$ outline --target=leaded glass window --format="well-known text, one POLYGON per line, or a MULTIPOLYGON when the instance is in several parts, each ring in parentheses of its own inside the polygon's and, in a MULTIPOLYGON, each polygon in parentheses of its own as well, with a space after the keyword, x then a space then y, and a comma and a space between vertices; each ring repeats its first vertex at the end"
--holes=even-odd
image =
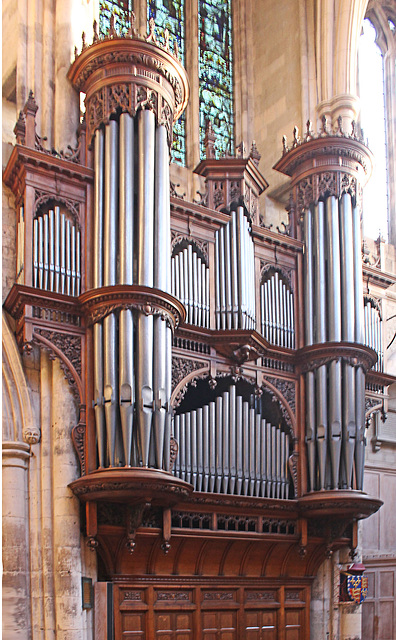
POLYGON ((199 100, 200 152, 201 158, 205 158, 204 141, 206 121, 210 119, 217 138, 216 143, 217 155, 234 154, 234 121, 233 106, 232 29, 231 0, 199 0, 199 100))
MULTIPOLYGON (((184 12, 184 0, 148 0, 148 21, 153 17, 156 28, 156 36, 160 43, 164 42, 163 30, 168 29, 171 48, 173 51, 175 39, 177 42, 181 64, 185 64, 184 12)), ((173 131, 172 161, 184 166, 186 161, 186 127, 185 116, 184 112, 174 126, 173 131)))
POLYGON ((110 17, 114 12, 115 18, 115 29, 119 35, 125 35, 130 27, 130 19, 132 8, 132 0, 100 0, 99 5, 99 31, 101 35, 106 36, 110 26, 110 17))

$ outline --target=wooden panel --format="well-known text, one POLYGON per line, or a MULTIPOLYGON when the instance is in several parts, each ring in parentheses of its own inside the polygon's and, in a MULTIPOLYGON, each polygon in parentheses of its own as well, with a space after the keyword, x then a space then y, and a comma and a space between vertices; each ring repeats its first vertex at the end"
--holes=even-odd
POLYGON ((237 616, 235 611, 204 611, 202 614, 202 626, 203 640, 237 640, 236 627, 237 616))
POLYGON ((393 640, 396 636, 396 602, 395 598, 396 588, 396 570, 393 566, 381 567, 370 568, 367 574, 369 581, 369 586, 367 598, 362 607, 362 620, 363 638, 372 638, 376 640, 393 640))
POLYGON ((122 638, 125 640, 134 640, 139 638, 142 639, 145 637, 145 613, 141 612, 129 613, 123 612, 122 617, 122 638))
POLYGON ((394 602, 386 602, 383 601, 379 603, 379 617, 378 615, 379 622, 378 626, 379 638, 381 640, 394 640, 393 630, 394 628, 394 602))
POLYGON ((155 617, 155 639, 159 638, 162 640, 192 640, 193 636, 193 627, 192 612, 156 612, 155 617))
POLYGON ((257 610, 253 611, 245 611, 245 621, 243 637, 247 640, 277 640, 276 625, 276 611, 264 611, 257 610))
POLYGON ((375 602, 364 602, 362 609, 362 638, 373 638, 377 637, 375 634, 375 627, 376 623, 375 616, 375 602))
POLYGON ((303 640, 302 617, 302 610, 287 610, 285 613, 285 625, 286 627, 285 632, 285 636, 286 640, 303 640))

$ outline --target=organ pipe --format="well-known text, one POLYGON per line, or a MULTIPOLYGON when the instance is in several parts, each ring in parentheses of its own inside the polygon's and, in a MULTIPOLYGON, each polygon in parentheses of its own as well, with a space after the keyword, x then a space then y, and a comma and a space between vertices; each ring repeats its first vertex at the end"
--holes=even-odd
POLYGON ((231 385, 229 389, 216 398, 215 402, 211 402, 198 409, 175 415, 174 421, 175 436, 178 440, 179 447, 174 469, 175 475, 192 483, 196 491, 201 490, 232 495, 244 495, 275 498, 288 497, 290 480, 288 474, 289 444, 288 435, 282 430, 280 425, 272 425, 263 418, 261 414, 237 393, 235 385, 231 385), (184 467, 188 471, 184 475, 184 467))

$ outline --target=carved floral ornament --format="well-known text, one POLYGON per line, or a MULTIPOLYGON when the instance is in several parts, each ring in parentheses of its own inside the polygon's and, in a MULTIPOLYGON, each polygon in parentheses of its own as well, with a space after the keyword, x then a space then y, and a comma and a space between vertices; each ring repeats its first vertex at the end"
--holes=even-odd
POLYGON ((172 141, 173 115, 173 105, 169 103, 169 95, 163 96, 160 90, 134 81, 131 82, 109 85, 102 87, 86 99, 88 131, 88 139, 90 139, 94 132, 103 123, 108 123, 111 115, 121 112, 128 113, 133 117, 136 115, 137 111, 147 109, 152 111, 155 115, 157 124, 166 126, 168 142, 169 146, 172 141))
POLYGON ((312 205, 316 205, 320 200, 324 200, 328 197, 333 196, 340 199, 344 194, 348 194, 352 197, 353 204, 361 209, 362 189, 356 177, 346 172, 333 171, 321 172, 307 177, 298 182, 296 189, 296 195, 297 207, 300 212, 307 209, 312 205))

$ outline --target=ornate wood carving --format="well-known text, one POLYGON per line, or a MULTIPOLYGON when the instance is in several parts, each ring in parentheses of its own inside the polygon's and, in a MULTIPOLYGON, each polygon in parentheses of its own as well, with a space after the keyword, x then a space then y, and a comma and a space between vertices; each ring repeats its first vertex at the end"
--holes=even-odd
POLYGON ((41 206, 49 202, 50 201, 54 201, 56 206, 57 203, 62 203, 67 209, 71 214, 74 220, 78 225, 79 229, 81 229, 81 206, 79 202, 68 199, 53 193, 41 190, 35 189, 35 197, 33 209, 34 215, 37 213, 41 206))
POLYGON ((75 447, 76 452, 79 459, 81 474, 85 476, 86 470, 85 445, 86 426, 84 423, 80 423, 74 427, 71 434, 74 447, 75 447))

